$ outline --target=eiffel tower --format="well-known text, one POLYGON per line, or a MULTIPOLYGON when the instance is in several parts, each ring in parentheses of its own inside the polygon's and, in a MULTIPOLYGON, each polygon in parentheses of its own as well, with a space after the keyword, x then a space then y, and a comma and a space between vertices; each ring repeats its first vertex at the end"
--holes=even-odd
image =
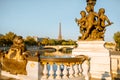
POLYGON ((59 31, 58 40, 62 40, 61 28, 61 23, 59 23, 59 31))

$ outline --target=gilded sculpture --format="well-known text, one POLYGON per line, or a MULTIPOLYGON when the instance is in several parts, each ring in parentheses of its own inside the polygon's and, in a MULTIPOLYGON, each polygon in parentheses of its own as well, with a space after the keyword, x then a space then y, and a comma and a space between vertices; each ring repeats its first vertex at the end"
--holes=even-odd
POLYGON ((26 49, 23 38, 20 36, 16 36, 18 37, 15 37, 13 41, 13 45, 12 45, 7 53, 4 53, 4 54, 1 58, 2 69, 9 72, 13 74, 27 74, 26 70, 26 66, 27 62, 26 55, 27 54, 26 49))
POLYGON ((98 12, 98 13, 94 11, 94 6, 96 2, 96 0, 85 0, 87 1, 87 5, 85 9, 86 9, 86 11, 82 11, 80 12, 81 18, 79 19, 76 18, 75 20, 78 25, 80 28, 80 32, 82 36, 79 37, 79 40, 104 40, 104 34, 106 29, 105 28, 110 25, 113 24, 108 18, 105 14, 105 10, 104 8, 100 8, 98 12), (107 25, 106 23, 107 21, 107 25))

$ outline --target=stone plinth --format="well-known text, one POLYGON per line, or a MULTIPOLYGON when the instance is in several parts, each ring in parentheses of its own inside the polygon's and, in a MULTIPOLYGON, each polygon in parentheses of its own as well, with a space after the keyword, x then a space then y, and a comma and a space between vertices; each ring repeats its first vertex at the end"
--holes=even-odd
POLYGON ((31 79, 29 80, 40 80, 41 78, 42 71, 42 67, 39 61, 39 58, 35 57, 30 57, 27 59, 28 61, 26 68, 27 72, 27 77, 31 79))
POLYGON ((80 55, 84 55, 89 57, 90 59, 90 71, 91 77, 96 78, 104 79, 109 80, 111 80, 111 75, 110 60, 110 55, 108 50, 104 47, 104 43, 106 42, 103 41, 79 41, 77 42, 78 46, 77 48, 73 49, 72 54, 72 56, 80 55))

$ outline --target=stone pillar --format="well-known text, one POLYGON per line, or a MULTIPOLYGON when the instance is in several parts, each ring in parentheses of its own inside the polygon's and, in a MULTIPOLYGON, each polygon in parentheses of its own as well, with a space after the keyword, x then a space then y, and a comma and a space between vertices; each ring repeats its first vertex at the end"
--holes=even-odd
POLYGON ((106 42, 103 41, 79 41, 77 42, 78 46, 77 48, 73 49, 72 54, 72 56, 80 55, 84 55, 89 57, 90 59, 90 71, 91 77, 102 79, 111 80, 111 73, 110 60, 111 62, 110 58, 110 54, 108 50, 104 47, 104 43, 106 42))
POLYGON ((40 63, 37 57, 33 58, 29 58, 27 64, 26 68, 27 72, 27 76, 29 79, 30 80, 40 80, 41 79, 42 67, 40 64, 40 63))

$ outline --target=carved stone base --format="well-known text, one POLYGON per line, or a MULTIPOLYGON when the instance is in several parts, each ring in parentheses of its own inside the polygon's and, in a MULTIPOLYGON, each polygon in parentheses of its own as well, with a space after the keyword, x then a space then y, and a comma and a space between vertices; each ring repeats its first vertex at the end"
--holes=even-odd
POLYGON ((111 80, 111 75, 110 60, 110 55, 108 50, 104 47, 104 43, 106 42, 103 41, 79 41, 77 42, 78 46, 77 48, 73 49, 72 54, 72 56, 80 55, 84 55, 89 57, 90 59, 90 71, 91 77, 98 78, 102 79, 111 80))

